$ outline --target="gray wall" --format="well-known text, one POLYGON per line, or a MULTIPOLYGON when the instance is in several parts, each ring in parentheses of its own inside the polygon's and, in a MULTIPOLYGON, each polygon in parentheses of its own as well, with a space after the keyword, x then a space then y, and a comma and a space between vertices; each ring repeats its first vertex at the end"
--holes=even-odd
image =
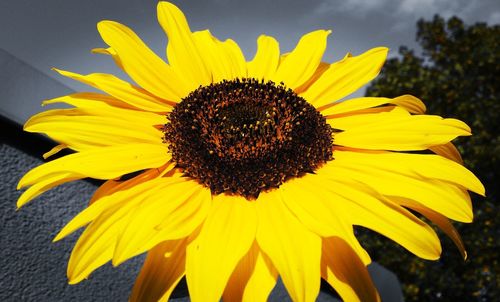
POLYGON ((0 47, 0 114, 20 124, 22 124, 31 116, 44 110, 41 106, 42 100, 54 98, 62 95, 71 93, 73 90, 32 67, 0 47))

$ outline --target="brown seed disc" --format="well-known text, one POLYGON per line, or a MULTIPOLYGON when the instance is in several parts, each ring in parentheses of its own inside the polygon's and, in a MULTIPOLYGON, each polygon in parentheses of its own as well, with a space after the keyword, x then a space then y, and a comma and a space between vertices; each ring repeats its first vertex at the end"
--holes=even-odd
POLYGON ((327 161, 332 159, 333 131, 324 118, 313 106, 289 89, 271 82, 264 83, 254 79, 230 80, 199 88, 191 93, 176 105, 168 117, 169 122, 164 127, 164 139, 177 165, 184 173, 210 188, 215 195, 224 192, 242 195, 249 199, 256 198, 261 191, 278 187, 290 177, 299 177, 306 173, 310 173, 327 161))

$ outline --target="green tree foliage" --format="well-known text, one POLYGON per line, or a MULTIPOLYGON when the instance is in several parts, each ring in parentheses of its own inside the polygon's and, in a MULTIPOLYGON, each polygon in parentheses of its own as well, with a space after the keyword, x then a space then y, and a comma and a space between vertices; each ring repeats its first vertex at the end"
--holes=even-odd
POLYGON ((432 21, 420 20, 417 24, 417 40, 423 49, 421 55, 405 47, 400 48, 398 57, 388 60, 381 74, 367 90, 367 95, 394 97, 404 94, 412 94, 422 99, 428 107, 428 114, 457 118, 466 122, 473 129, 473 136, 455 141, 465 160, 465 165, 475 173, 486 186, 487 199, 474 197, 474 224, 455 224, 461 234, 468 252, 468 259, 464 262, 449 239, 442 237, 444 253, 438 262, 421 260, 398 247, 394 247, 386 239, 365 230, 360 231, 366 246, 375 260, 395 272, 403 284, 406 301, 498 301, 500 294, 500 243, 500 207, 499 202, 500 138, 500 25, 490 26, 482 22, 467 27, 457 16, 446 20, 436 15, 432 21))

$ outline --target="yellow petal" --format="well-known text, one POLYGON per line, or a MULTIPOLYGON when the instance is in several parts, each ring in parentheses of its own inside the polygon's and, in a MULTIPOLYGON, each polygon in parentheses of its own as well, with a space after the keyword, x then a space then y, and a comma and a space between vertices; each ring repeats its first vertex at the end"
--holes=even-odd
POLYGON ((417 114, 424 114, 426 111, 426 107, 424 103, 419 99, 418 98, 411 95, 403 95, 392 99, 390 103, 401 107, 412 113, 417 114))
MULTIPOLYGON (((42 112, 37 114, 36 117, 52 116, 57 114, 64 115, 84 115, 105 116, 110 118, 125 119, 132 125, 136 127, 148 127, 152 125, 162 125, 166 123, 166 118, 164 114, 160 114, 138 110, 134 110, 134 108, 122 106, 117 99, 99 94, 91 93, 79 93, 75 94, 64 96, 49 100, 44 101, 43 105, 58 103, 65 103, 76 107, 78 108, 64 109, 56 109, 49 111, 42 112)), ((34 116, 26 123, 25 127, 29 124, 30 120, 34 119, 34 116)))
POLYGON ((238 78, 247 78, 247 68, 244 56, 239 47, 234 41, 229 39, 223 42, 220 41, 207 30, 206 30, 193 33, 193 39, 202 54, 203 59, 206 63, 211 73, 213 83, 217 83, 223 80, 232 80, 238 78))
POLYGON ((125 70, 121 61, 117 53, 113 48, 109 47, 107 48, 95 48, 90 51, 95 54, 99 54, 110 55, 113 59, 114 60, 116 65, 121 69, 125 71, 125 70))
POLYGON ((125 145, 97 148, 93 150, 72 154, 66 156, 41 165, 26 173, 19 182, 17 189, 43 181, 48 176, 57 174, 72 173, 76 174, 80 178, 89 177, 99 179, 112 179, 122 175, 136 171, 160 166, 165 163, 170 159, 165 145, 159 144, 154 145, 150 144, 132 144, 125 145))
POLYGON ((171 294, 180 280, 184 276, 185 268, 185 252, 187 241, 184 239, 173 241, 167 241, 159 244, 148 252, 148 255, 134 285, 129 301, 145 302, 168 301, 171 294))
POLYGON ((360 244, 354 235, 351 221, 339 213, 339 209, 327 198, 331 195, 320 186, 319 183, 325 181, 317 175, 309 174, 299 178, 291 179, 281 185, 279 189, 283 197, 283 201, 290 211, 308 228, 317 234, 321 237, 327 237, 336 236, 342 238, 352 246, 363 262, 367 265, 371 262, 370 256, 360 244))
POLYGON ((461 165, 457 163, 437 155, 425 154, 411 154, 391 152, 380 153, 374 154, 345 151, 336 151, 334 157, 344 166, 350 166, 354 169, 366 168, 370 168, 389 171, 411 177, 418 178, 438 179, 456 184, 484 196, 485 189, 479 179, 470 171, 461 165))
POLYGON ((238 45, 232 40, 227 40, 222 42, 212 35, 208 30, 193 32, 193 38, 196 45, 199 49, 203 59, 211 74, 213 83, 221 82, 223 80, 232 80, 238 78, 243 78, 247 77, 247 69, 245 59, 238 45))
POLYGON ((359 225, 375 231, 391 239, 419 257, 426 259, 434 260, 440 258, 441 248, 439 239, 432 228, 403 208, 395 205, 386 203, 381 199, 377 198, 375 191, 369 191, 360 186, 356 186, 351 183, 347 185, 338 180, 331 180, 323 183, 324 188, 330 193, 327 197, 332 204, 337 207, 337 212, 348 217, 353 225, 359 225))
POLYGON ((242 197, 221 195, 214 196, 212 208, 197 238, 187 246, 186 277, 191 299, 195 301, 219 301, 223 293, 226 284, 239 261, 249 250, 255 238, 256 224, 256 216, 254 204, 242 197))
POLYGON ((381 68, 387 57, 388 49, 384 47, 376 47, 358 56, 351 57, 349 56, 338 62, 331 64, 329 69, 324 72, 321 77, 304 92, 301 96, 318 108, 340 99, 354 92, 377 76, 381 68))
POLYGON ((399 109, 393 111, 380 113, 349 116, 335 119, 328 119, 327 121, 333 128, 346 130, 335 134, 334 140, 335 144, 355 148, 375 150, 388 150, 403 151, 424 150, 432 146, 445 144, 459 136, 467 136, 471 135, 469 127, 464 123, 455 119, 444 119, 438 116, 426 115, 409 115, 401 114, 399 109))
POLYGON ((157 168, 146 170, 131 178, 126 180, 121 181, 112 180, 108 180, 95 191, 89 202, 89 206, 97 201, 101 198, 115 193, 119 191, 128 189, 133 187, 144 182, 151 180, 155 178, 164 177, 178 178, 182 176, 175 168, 175 162, 169 161, 161 166, 157 168))
POLYGON ((58 144, 49 151, 43 154, 43 158, 46 159, 54 155, 67 148, 69 147, 65 144, 58 144))
POLYGON ((461 156, 459 152, 452 142, 449 142, 443 145, 438 145, 429 147, 429 150, 448 159, 452 160, 460 164, 464 164, 461 156))
POLYGON ((18 209, 33 199, 54 187, 63 183, 79 179, 82 178, 78 175, 73 173, 60 173, 48 175, 42 180, 36 183, 23 192, 19 198, 16 205, 18 209))
POLYGON ((256 242, 255 241, 247 254, 240 261, 231 276, 226 286, 223 297, 223 301, 267 301, 269 295, 276 283, 278 273, 267 256, 261 252, 256 242))
POLYGON ((153 189, 151 193, 143 194, 141 204, 133 214, 126 227, 118 238, 113 258, 113 265, 118 265, 129 259, 146 251, 163 241, 179 239, 188 236, 204 221, 207 216, 210 204, 210 190, 203 187, 195 181, 184 178, 184 181, 177 182, 166 186, 158 186, 153 189))
POLYGON ((231 63, 221 50, 221 47, 217 39, 213 37, 209 30, 204 30, 202 31, 198 31, 193 33, 193 39, 196 46, 200 51, 200 53, 211 74, 213 84, 214 83, 220 82, 225 79, 232 79, 232 70, 231 63))
POLYGON ((336 115, 348 113, 379 106, 387 104, 395 104, 407 110, 408 112, 421 114, 425 112, 426 108, 422 101, 410 95, 404 95, 399 97, 391 99, 392 98, 376 97, 364 97, 338 102, 319 108, 319 111, 325 116, 336 115))
POLYGON ((272 80, 277 83, 283 82, 288 88, 295 89, 304 83, 313 75, 321 61, 322 57, 327 45, 327 38, 331 31, 323 30, 317 30, 304 35, 299 41, 295 48, 278 67, 276 73, 272 76, 272 80))
MULTIPOLYGON (((452 219, 463 222, 470 222, 472 219, 472 210, 469 195, 463 190, 452 184, 438 180, 405 175, 396 170, 392 171, 385 169, 376 169, 362 165, 343 164, 341 160, 333 160, 323 167, 327 173, 326 177, 333 178, 337 178, 341 176, 341 181, 355 185, 364 184, 382 195, 395 196, 412 199, 452 219)), ((317 173, 323 173, 320 169, 317 173)))
POLYGON ((257 41, 257 51, 252 61, 247 63, 248 75, 249 78, 254 78, 259 80, 263 79, 263 80, 267 81, 272 78, 277 69, 279 61, 280 54, 279 43, 272 37, 264 35, 260 35, 257 41))
POLYGON ((211 75, 200 53, 200 49, 197 48, 192 36, 187 20, 181 10, 172 3, 160 1, 157 6, 158 21, 168 37, 167 57, 170 65, 178 76, 185 79, 185 82, 190 84, 190 89, 193 90, 200 86, 208 85, 211 81, 211 75))
POLYGON ((115 107, 119 108, 136 110, 137 108, 121 100, 115 98, 111 96, 99 93, 87 92, 80 93, 76 93, 42 101, 42 106, 58 103, 64 103, 75 107, 82 108, 90 108, 94 109, 115 107))
POLYGON ((108 180, 103 183, 94 193, 89 201, 89 207, 94 203, 99 200, 99 199, 108 195, 110 195, 119 190, 119 187, 123 186, 125 183, 130 182, 154 169, 150 169, 133 178, 126 181, 108 180))
POLYGON ((337 237, 323 238, 321 268, 322 277, 333 287, 344 301, 380 301, 380 298, 366 267, 356 254, 350 245, 340 238, 337 237))
POLYGON ((76 151, 82 151, 94 149, 97 147, 112 146, 137 143, 161 144, 163 135, 162 131, 155 128, 149 121, 145 124, 134 123, 134 121, 126 118, 128 116, 123 114, 122 118, 111 117, 106 115, 89 115, 85 110, 77 109, 63 109, 43 112, 30 118, 25 125, 24 130, 28 132, 42 133, 47 135, 51 138, 76 151))
POLYGON ((69 284, 75 284, 86 278, 96 269, 109 261, 112 257, 116 243, 116 239, 126 225, 133 211, 137 206, 137 203, 126 203, 126 204, 115 206, 99 216, 96 220, 91 223, 81 235, 72 251, 68 264, 67 274, 69 279, 69 284))
MULTIPOLYGON (((73 173, 58 173, 48 176, 42 181, 35 184, 29 188, 22 194, 18 200, 17 206, 19 208, 37 196, 51 188, 60 184, 82 178, 80 175, 73 173)), ((147 179, 151 179, 159 174, 157 172, 168 167, 166 164, 165 167, 150 170, 128 181, 123 182, 109 181, 100 187, 94 194, 89 203, 91 204, 103 196, 108 195, 121 189, 127 188, 128 185, 132 186, 138 183, 138 181, 143 181, 147 179)), ((71 232, 93 220, 100 212, 98 212, 95 216, 71 231, 71 232)), ((62 231, 54 241, 56 241, 69 234, 70 232, 65 234, 64 236, 61 236, 62 231)))
POLYGON ((279 188, 283 198, 283 202, 296 217, 306 226, 321 237, 327 237, 332 236, 338 232, 340 228, 344 227, 341 222, 338 213, 335 212, 336 208, 332 207, 329 203, 323 200, 322 192, 315 188, 311 188, 307 178, 318 179, 313 175, 307 175, 297 179, 289 180, 279 188))
POLYGON ((86 84, 103 91, 114 97, 123 101, 132 106, 146 111, 159 112, 164 113, 171 110, 172 107, 175 103, 164 101, 152 95, 145 90, 135 86, 114 76, 115 75, 100 73, 95 73, 86 75, 82 75, 64 70, 53 69, 62 75, 86 84))
POLYGON ((227 39, 223 42, 217 41, 220 50, 225 57, 231 69, 231 76, 227 79, 246 78, 247 76, 247 70, 246 61, 244 56, 240 48, 236 42, 231 39, 227 39))
POLYGON ((467 257, 467 253, 466 251, 460 235, 450 221, 444 216, 412 200, 404 199, 395 197, 391 197, 388 199, 398 204, 409 208, 422 214, 433 223, 439 227, 454 243, 462 256, 465 261, 467 257))
POLYGON ((321 61, 314 73, 308 80, 298 87, 294 89, 294 93, 300 94, 308 89, 312 84, 318 80, 325 71, 329 68, 330 64, 321 61))
POLYGON ((392 108, 392 110, 387 111, 371 112, 367 114, 362 113, 356 114, 338 115, 334 118, 327 119, 327 121, 330 125, 336 129, 344 130, 348 130, 357 128, 363 126, 385 123, 390 119, 404 119, 410 118, 410 113, 404 109, 398 108, 392 108))
POLYGON ((378 113, 394 111, 399 109, 399 107, 392 105, 388 105, 386 106, 376 107, 357 110, 355 111, 344 113, 336 115, 329 115, 324 117, 327 119, 335 119, 337 120, 344 117, 351 116, 362 115, 378 113))
POLYGON ((148 91, 165 100, 177 102, 190 92, 190 88, 184 82, 177 78, 171 67, 167 64, 148 48, 140 38, 130 29, 123 25, 113 21, 102 21, 98 23, 98 30, 105 42, 114 49, 120 58, 124 69, 136 83, 148 91))
POLYGON ((279 273, 287 290, 293 301, 314 301, 319 293, 320 281, 320 269, 321 241, 320 237, 306 229, 290 212, 283 203, 279 190, 268 191, 260 194, 256 204, 258 216, 257 241, 262 251, 269 257, 279 273))
POLYGON ((42 112, 35 115, 26 122, 24 127, 26 128, 30 127, 33 123, 41 119, 63 116, 74 116, 105 117, 111 119, 117 119, 121 118, 124 124, 123 120, 127 120, 131 126, 138 127, 142 127, 146 129, 159 125, 164 125, 166 121, 166 117, 164 115, 147 112, 124 109, 109 106, 106 108, 92 108, 92 104, 87 107, 83 106, 79 108, 61 109, 55 109, 42 112))
MULTIPOLYGON (((178 177, 171 177, 157 178, 152 169, 140 175, 111 187, 108 191, 101 192, 97 191, 91 204, 71 220, 58 234, 54 239, 54 242, 59 240, 67 236, 78 229, 93 221, 103 213, 115 207, 127 204, 136 204, 140 202, 145 198, 150 196, 158 190, 162 192, 161 188, 170 186, 184 180, 178 177)), ((101 190, 106 190, 106 188, 100 189, 101 190)))

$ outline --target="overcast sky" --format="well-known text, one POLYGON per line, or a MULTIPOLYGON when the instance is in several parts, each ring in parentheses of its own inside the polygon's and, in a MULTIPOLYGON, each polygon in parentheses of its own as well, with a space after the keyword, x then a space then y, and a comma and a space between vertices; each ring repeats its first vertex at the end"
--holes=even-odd
MULTIPOLYGON (((400 44, 415 47, 415 21, 422 17, 430 18, 437 13, 446 17, 456 15, 470 23, 480 21, 492 24, 500 23, 500 0, 351 0, 273 1, 189 0, 185 1, 173 1, 184 11, 193 30, 209 29, 217 36, 222 39, 231 37, 240 44, 248 60, 254 56, 256 38, 263 33, 277 37, 283 52, 291 50, 302 34, 315 29, 332 29, 333 33, 329 39, 329 45, 324 59, 330 61, 339 59, 348 51, 358 54, 372 47, 387 46, 391 48, 391 55, 395 55, 400 44)), ((85 86, 59 76, 50 70, 52 66, 81 73, 102 72, 121 73, 107 56, 90 54, 90 48, 105 46, 96 31, 96 22, 105 19, 116 20, 133 28, 156 53, 164 57, 166 39, 156 20, 156 0, 0 0, 0 47, 44 73, 75 90, 84 90, 85 86)))

